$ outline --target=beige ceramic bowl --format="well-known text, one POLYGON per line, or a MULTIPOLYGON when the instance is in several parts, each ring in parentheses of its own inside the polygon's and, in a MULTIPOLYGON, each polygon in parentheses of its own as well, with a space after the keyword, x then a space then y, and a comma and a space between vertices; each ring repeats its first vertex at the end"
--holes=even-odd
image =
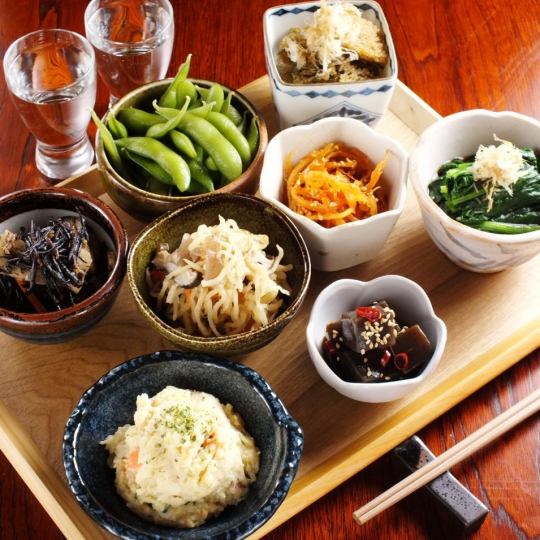
MULTIPOLYGON (((102 177, 104 188, 115 203, 131 215, 145 220, 149 220, 201 197, 201 195, 173 196, 158 195, 139 188, 134 185, 117 173, 110 163, 105 153, 102 140, 98 132, 96 139, 96 161, 102 177)), ((225 186, 214 191, 213 193, 241 192, 254 193, 257 188, 263 156, 268 140, 266 125, 262 117, 248 99, 238 92, 222 85, 225 91, 233 93, 232 103, 241 113, 247 111, 258 119, 259 125, 259 145, 255 156, 248 168, 236 179, 225 186)), ((135 107, 150 110, 152 101, 160 97, 172 79, 167 79, 150 83, 132 91, 122 98, 108 111, 102 120, 106 123, 110 114, 116 115, 120 110, 130 107, 135 107)), ((208 87, 213 83, 207 81, 190 79, 199 86, 208 87)))
POLYGON ((214 354, 242 354, 259 348, 273 340, 298 312, 307 291, 311 272, 310 260, 305 243, 291 220, 278 209, 262 200, 253 196, 241 194, 215 194, 201 197, 156 220, 145 228, 134 241, 128 259, 128 274, 129 284, 138 308, 150 326, 171 342, 184 349, 214 354), (193 233, 200 224, 212 225, 217 224, 219 215, 235 220, 240 227, 256 234, 267 234, 270 240, 269 251, 278 243, 284 250, 283 262, 294 266, 287 276, 292 292, 282 312, 269 324, 258 329, 234 335, 218 337, 206 337, 194 336, 172 326, 155 312, 147 290, 145 272, 159 244, 168 243, 173 249, 178 246, 184 233, 193 233))

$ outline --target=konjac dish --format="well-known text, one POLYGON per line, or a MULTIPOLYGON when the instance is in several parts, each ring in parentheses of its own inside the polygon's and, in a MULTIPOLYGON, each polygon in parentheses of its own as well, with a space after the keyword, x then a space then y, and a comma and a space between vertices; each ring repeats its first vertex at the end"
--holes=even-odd
POLYGON ((540 169, 537 154, 530 148, 518 148, 513 143, 494 136, 496 144, 486 146, 480 145, 475 155, 467 158, 457 157, 439 167, 436 179, 429 184, 429 195, 446 214, 459 222, 482 231, 504 234, 517 234, 540 230, 540 169))
POLYGON ((220 216, 218 226, 200 225, 196 232, 184 234, 178 247, 172 251, 168 245, 159 246, 147 270, 147 285, 151 296, 154 300, 157 313, 174 326, 182 329, 189 334, 206 337, 230 335, 257 329, 272 322, 278 314, 286 297, 291 294, 286 275, 293 267, 282 262, 286 256, 279 245, 275 246, 276 254, 272 256, 266 251, 269 246, 268 236, 241 229, 235 221, 220 216))
POLYGON ((259 452, 252 437, 245 430, 243 421, 230 404, 222 405, 216 397, 207 393, 168 386, 152 397, 142 394, 137 397, 134 424, 122 426, 102 442, 110 454, 110 464, 116 471, 115 481, 117 490, 132 511, 144 518, 160 524, 187 528, 196 527, 222 512, 226 506, 237 504, 248 495, 249 485, 255 481, 259 468, 259 452))
POLYGON ((433 346, 419 325, 406 326, 400 324, 395 311, 386 301, 382 300, 368 305, 360 306, 343 314, 339 320, 330 322, 327 326, 322 345, 323 357, 331 369, 342 379, 349 382, 386 382, 414 377, 421 372, 433 354, 433 346))
POLYGON ((288 206, 294 211, 325 227, 330 228, 370 217, 387 210, 387 201, 385 191, 380 182, 388 154, 376 165, 362 152, 341 142, 331 142, 303 157, 294 166, 289 158, 285 165, 285 179, 288 206))

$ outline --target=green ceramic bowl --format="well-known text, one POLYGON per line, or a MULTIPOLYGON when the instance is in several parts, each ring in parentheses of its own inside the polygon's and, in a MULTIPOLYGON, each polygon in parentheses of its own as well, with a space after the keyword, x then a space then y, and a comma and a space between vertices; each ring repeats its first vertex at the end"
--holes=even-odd
MULTIPOLYGON (((134 185, 117 173, 110 163, 104 149, 102 139, 98 131, 95 143, 97 165, 100 172, 105 190, 118 206, 134 217, 145 220, 149 220, 201 197, 201 195, 173 196, 159 195, 141 189, 134 185)), ((225 186, 214 191, 213 193, 224 193, 235 192, 254 193, 257 189, 263 156, 268 142, 268 137, 265 123, 262 117, 248 99, 244 97, 241 93, 222 85, 226 92, 233 92, 232 103, 241 113, 247 111, 259 120, 259 144, 255 157, 247 169, 236 179, 225 186)), ((147 110, 152 110, 152 101, 160 97, 172 79, 167 79, 147 84, 136 89, 124 96, 108 111, 102 120, 106 123, 110 114, 116 115, 120 110, 130 107, 141 108, 147 110)), ((190 79, 197 85, 208 88, 214 83, 204 80, 190 79)))
POLYGON ((168 340, 183 349, 215 354, 242 354, 259 348, 273 340, 298 312, 307 291, 311 273, 311 265, 306 245, 292 221, 279 209, 256 197, 242 194, 214 194, 202 197, 163 216, 146 227, 133 242, 128 259, 128 280, 138 308, 150 325, 168 340), (225 337, 205 337, 193 336, 171 326, 154 312, 153 303, 148 293, 145 278, 146 269, 160 244, 167 243, 173 248, 177 248, 184 233, 193 233, 200 224, 217 225, 219 215, 234 219, 240 227, 256 234, 267 234, 270 239, 270 251, 278 243, 284 250, 284 264, 293 264, 293 268, 288 274, 288 280, 293 292, 280 315, 269 324, 259 329, 225 337))

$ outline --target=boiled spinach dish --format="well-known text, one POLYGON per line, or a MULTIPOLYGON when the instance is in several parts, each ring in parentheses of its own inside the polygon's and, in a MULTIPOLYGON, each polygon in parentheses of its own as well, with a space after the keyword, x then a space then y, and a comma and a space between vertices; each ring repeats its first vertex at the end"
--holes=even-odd
POLYGON ((531 148, 517 148, 510 142, 495 138, 498 145, 480 146, 474 156, 467 158, 458 157, 444 164, 439 168, 436 179, 429 184, 429 195, 447 215, 459 222, 482 231, 505 234, 517 234, 540 230, 540 174, 538 157, 531 148))

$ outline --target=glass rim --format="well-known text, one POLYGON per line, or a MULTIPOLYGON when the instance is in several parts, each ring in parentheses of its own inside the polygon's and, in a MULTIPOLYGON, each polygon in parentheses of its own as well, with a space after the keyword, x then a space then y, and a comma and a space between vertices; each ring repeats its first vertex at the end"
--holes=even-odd
POLYGON ((3 68, 6 82, 10 90, 13 91, 9 70, 10 66, 19 54, 16 47, 26 40, 40 34, 44 35, 61 33, 65 35, 73 36, 78 39, 89 56, 91 60, 87 69, 71 83, 60 88, 65 89, 79 83, 90 75, 95 77, 96 73, 95 67, 96 63, 94 50, 88 39, 84 36, 75 31, 59 28, 46 28, 30 32, 21 36, 11 43, 4 54, 3 61, 3 68))
MULTIPOLYGON (((146 44, 154 40, 168 31, 174 24, 174 11, 172 5, 169 0, 144 0, 140 3, 148 2, 146 3, 159 3, 165 6, 170 16, 170 18, 166 26, 164 27, 155 35, 139 42, 134 42, 118 41, 99 36, 98 41, 117 46, 124 46, 131 43, 146 44)), ((95 35, 90 29, 89 21, 92 15, 97 11, 96 6, 101 0, 91 0, 87 6, 84 13, 84 17, 85 33, 89 42, 94 46, 100 48, 94 45, 94 41, 90 36, 90 34, 95 35)))

